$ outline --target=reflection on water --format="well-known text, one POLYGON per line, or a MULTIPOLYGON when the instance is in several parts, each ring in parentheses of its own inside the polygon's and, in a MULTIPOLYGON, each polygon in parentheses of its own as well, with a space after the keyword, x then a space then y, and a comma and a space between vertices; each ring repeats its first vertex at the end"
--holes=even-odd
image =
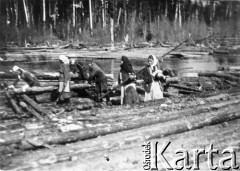
MULTIPOLYGON (((164 58, 164 65, 176 69, 174 72, 177 76, 186 76, 193 75, 189 73, 193 73, 207 71, 216 71, 219 66, 240 66, 240 55, 221 55, 215 56, 209 55, 207 56, 203 56, 200 58, 181 59, 177 58, 164 58), (181 69, 182 68, 188 68, 191 67, 194 69, 181 69)), ((35 72, 58 72, 59 66, 58 61, 36 62, 6 62, 2 61, 4 62, 0 62, 0 72, 5 72, 11 69, 13 65, 16 65, 34 73, 35 72)), ((114 67, 110 65, 112 64, 111 60, 102 60, 98 59, 94 61, 107 73, 111 73, 112 69, 114 74, 114 78, 116 79, 120 68, 120 59, 114 61, 114 67)), ((147 59, 130 59, 131 63, 132 63, 133 67, 136 72, 143 68, 143 67, 147 65, 147 59)), ((81 61, 87 69, 88 68, 88 64, 93 60, 91 59, 82 58, 81 61)))

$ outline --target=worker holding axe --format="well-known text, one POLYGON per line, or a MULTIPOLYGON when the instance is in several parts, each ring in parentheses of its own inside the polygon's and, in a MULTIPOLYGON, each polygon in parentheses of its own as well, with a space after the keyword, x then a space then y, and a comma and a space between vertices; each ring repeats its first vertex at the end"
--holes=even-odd
POLYGON ((71 98, 70 89, 70 74, 69 61, 68 57, 64 55, 60 55, 59 58, 60 65, 59 74, 59 90, 58 88, 59 95, 56 101, 56 103, 65 103, 70 104, 70 96, 71 98))

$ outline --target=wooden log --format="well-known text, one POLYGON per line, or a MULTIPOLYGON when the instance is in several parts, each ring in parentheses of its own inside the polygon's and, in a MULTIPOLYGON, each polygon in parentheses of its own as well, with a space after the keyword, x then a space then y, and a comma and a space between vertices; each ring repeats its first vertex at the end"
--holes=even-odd
MULTIPOLYGON (((59 73, 55 72, 51 73, 34 73, 35 76, 40 80, 58 80, 59 78, 59 73)), ((17 77, 17 75, 11 72, 0 72, 0 79, 16 79, 17 77)), ((78 74, 71 74, 70 77, 71 75, 71 80, 74 81, 78 81, 78 74)), ((109 82, 113 81, 113 75, 111 74, 105 74, 107 78, 107 82, 108 80, 109 82)))
POLYGON ((226 67, 222 66, 217 68, 219 69, 217 70, 223 71, 227 71, 231 70, 236 71, 240 71, 240 66, 232 66, 226 67))
POLYGON ((95 103, 83 103, 78 105, 75 107, 79 110, 88 110, 94 107, 95 105, 95 103))
POLYGON ((42 109, 42 107, 33 100, 26 95, 20 95, 21 99, 28 104, 35 110, 40 113, 44 115, 48 115, 50 113, 42 109))
POLYGON ((43 120, 43 117, 38 113, 34 110, 28 107, 27 104, 21 101, 19 104, 19 105, 34 116, 38 119, 41 120, 43 120))
POLYGON ((52 101, 51 98, 51 93, 42 93, 44 94, 35 95, 36 102, 39 103, 47 103, 52 101))
MULTIPOLYGON (((136 86, 137 92, 140 94, 145 94, 145 92, 144 88, 140 87, 141 86, 136 86)), ((166 92, 164 91, 163 93, 164 97, 168 97, 176 95, 175 93, 166 92)))
MULTIPOLYGON (((58 99, 58 94, 56 90, 54 93, 54 91, 50 93, 43 93, 34 95, 37 103, 45 103, 49 102, 56 101, 57 97, 58 99)), ((75 97, 78 97, 79 94, 73 91, 71 91, 71 99, 75 97)))
MULTIPOLYGON (((26 92, 24 92, 21 88, 17 88, 14 92, 14 90, 9 90, 9 93, 12 94, 25 94, 23 93, 32 94, 36 94, 46 92, 51 92, 58 89, 58 86, 50 86, 46 87, 30 87, 26 89, 26 92)), ((71 85, 71 88, 72 90, 77 89, 86 89, 92 87, 92 85, 88 84, 73 84, 75 85, 71 85)))
MULTIPOLYGON (((43 153, 34 151, 29 153, 28 157, 32 155, 31 160, 24 160, 24 162, 18 157, 12 160, 17 162, 13 163, 11 169, 18 170, 57 170, 60 168, 66 170, 70 168, 65 164, 71 162, 71 169, 76 168, 77 171, 80 168, 90 168, 93 170, 99 170, 100 162, 104 165, 107 162, 104 160, 100 161, 98 160, 102 158, 104 153, 108 156, 115 167, 113 168, 117 170, 122 170, 122 166, 131 170, 142 170, 142 166, 128 162, 126 164, 126 160, 115 160, 114 158, 118 159, 118 157, 128 158, 128 161, 135 161, 141 164, 142 160, 142 153, 137 153, 143 149, 138 144, 146 144, 146 138, 140 135, 139 137, 133 135, 133 132, 126 132, 125 134, 119 133, 105 136, 90 140, 82 141, 66 147, 57 147, 52 150, 48 150, 43 153), (53 158, 55 162, 47 165, 41 162, 47 155, 49 159, 53 158), (124 144, 124 155, 120 152, 123 151, 122 146, 124 144), (98 161, 95 166, 92 161, 98 161), (73 158, 78 159, 74 163, 73 158), (31 163, 38 163, 38 165, 34 165, 31 163), (136 154, 130 156, 127 154, 136 154), (87 165, 82 165, 83 163, 87 165)), ((176 150, 182 148, 193 149, 197 149, 200 147, 209 147, 209 144, 214 144, 214 147, 218 149, 224 149, 230 145, 235 150, 239 143, 239 124, 239 120, 235 121, 229 121, 224 124, 224 126, 218 125, 207 126, 207 127, 179 134, 174 134, 164 138, 151 139, 152 142, 172 142, 168 149, 164 153, 164 157, 171 160, 172 155, 175 154, 176 150)), ((201 170, 209 170, 206 165, 207 157, 201 155, 200 159, 200 166, 201 170), (201 162, 205 163, 201 166, 201 162)), ((218 155, 213 157, 218 161, 220 160, 218 155)), ((158 160, 158 167, 162 164, 158 160)), ((235 156, 239 156, 238 151, 235 156)), ((7 170, 9 168, 2 168, 7 170)))
POLYGON ((240 78, 235 76, 233 76, 229 74, 225 74, 221 73, 212 72, 210 73, 199 73, 198 76, 211 77, 216 77, 226 79, 233 81, 240 82, 240 78))
POLYGON ((222 50, 216 49, 212 52, 218 54, 229 54, 229 51, 225 50, 222 50))
MULTIPOLYGON (((166 122, 170 120, 171 115, 167 115, 163 118, 166 123, 166 124, 162 123, 163 119, 162 117, 156 115, 154 116, 141 118, 139 119, 129 120, 123 123, 122 122, 118 123, 107 124, 104 126, 95 127, 95 129, 90 129, 90 128, 82 130, 77 132, 57 133, 59 134, 39 136, 35 138, 43 141, 47 144, 61 144, 78 141, 79 140, 83 140, 97 137, 103 135, 114 133, 126 130, 129 130, 151 125, 157 124, 157 126, 152 126, 155 128, 153 132, 151 132, 151 129, 146 129, 142 128, 144 133, 143 137, 155 137, 156 135, 163 136, 172 134, 176 134, 182 132, 195 129, 211 124, 215 124, 235 119, 240 118, 240 109, 237 107, 240 103, 238 100, 237 104, 233 105, 230 107, 221 108, 221 110, 214 110, 214 112, 210 112, 208 110, 204 112, 201 110, 196 117, 195 112, 194 112, 183 119, 179 119, 172 121, 173 125, 166 122), (163 129, 159 129, 159 125, 161 128, 164 124, 163 129)), ((28 148, 30 147, 25 147, 28 148)))
POLYGON ((18 106, 9 93, 5 90, 4 91, 5 97, 6 97, 9 103, 10 103, 12 107, 14 112, 18 114, 21 114, 22 112, 18 106))
MULTIPOLYGON (((161 112, 161 114, 157 115, 154 113, 151 114, 146 116, 147 112, 143 110, 140 114, 137 109, 136 114, 133 120, 133 117, 129 115, 125 115, 124 117, 119 119, 119 116, 118 119, 118 123, 114 117, 116 116, 115 114, 111 115, 112 119, 106 118, 102 118, 103 122, 104 123, 99 126, 95 126, 93 130, 93 128, 87 128, 87 130, 83 130, 78 133, 75 133, 78 135, 76 140, 75 137, 74 139, 75 135, 76 134, 69 132, 68 133, 70 137, 69 142, 85 139, 87 139, 84 137, 88 136, 88 131, 93 132, 95 132, 95 134, 90 134, 90 137, 94 135, 94 136, 98 136, 96 131, 99 130, 105 131, 105 135, 106 134, 117 131, 117 127, 119 131, 123 130, 127 130, 144 126, 171 121, 181 118, 184 116, 185 118, 189 116, 196 115, 203 113, 208 113, 212 111, 212 110, 219 111, 224 108, 229 109, 229 106, 235 106, 239 105, 240 101, 240 100, 229 100, 231 101, 227 101, 211 105, 207 104, 207 105, 192 107, 191 108, 179 111, 167 112, 165 114, 161 112), (114 128, 116 130, 111 130, 114 128), (108 121, 106 124, 106 120, 108 121)), ((59 139, 63 138, 61 142, 67 141, 67 133, 61 133, 54 136, 56 137, 52 140, 56 141, 58 140, 53 140, 58 137, 59 139)), ((8 138, 5 143, 0 143, 0 145, 9 145, 13 142, 19 142, 20 140, 15 137, 14 139, 8 138)), ((43 139, 49 138, 42 135, 43 136, 38 138, 43 139)), ((100 135, 104 134, 104 132, 100 132, 102 133, 98 135, 100 135)), ((28 135, 28 131, 24 133, 28 135)), ((52 142, 53 144, 56 142, 52 142)), ((145 109, 148 110, 150 109, 145 109)), ((98 120, 100 119, 99 117, 98 120)), ((31 133, 30 136, 32 135, 31 133)), ((60 144, 60 139, 59 142, 60 144)))
POLYGON ((238 77, 240 77, 240 72, 224 72, 224 74, 227 74, 232 75, 238 77))
POLYGON ((171 84, 178 83, 179 82, 179 78, 177 77, 167 77, 166 79, 166 83, 173 83, 171 84))
MULTIPOLYGON (((179 82, 179 78, 177 77, 167 77, 165 81, 167 83, 173 83, 171 84, 178 83, 179 82)), ((140 79, 135 81, 139 84, 145 83, 144 82, 144 80, 140 79)))
POLYGON ((202 92, 202 90, 197 89, 182 85, 176 84, 171 84, 168 86, 172 87, 185 90, 189 91, 202 92))
POLYGON ((185 94, 189 95, 190 94, 195 94, 200 92, 193 91, 183 90, 179 90, 180 95, 181 94, 185 94))

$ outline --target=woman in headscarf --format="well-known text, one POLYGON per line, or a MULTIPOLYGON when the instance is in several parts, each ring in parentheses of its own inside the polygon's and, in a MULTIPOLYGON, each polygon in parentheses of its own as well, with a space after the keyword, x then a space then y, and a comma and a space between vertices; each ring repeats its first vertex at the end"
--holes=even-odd
POLYGON ((164 80, 165 78, 166 77, 162 74, 162 70, 159 69, 159 63, 155 55, 150 55, 148 58, 148 65, 144 68, 143 73, 143 79, 145 83, 144 85, 145 91, 145 96, 144 101, 146 101, 158 99, 162 99, 163 97, 163 88, 162 84, 160 80, 164 80))
MULTIPOLYGON (((108 89, 107 82, 107 77, 106 77, 104 72, 97 64, 92 62, 92 63, 89 64, 89 83, 93 82, 92 81, 96 84, 97 98, 98 101, 101 101, 100 97, 102 96, 102 93, 106 93, 108 89)), ((107 105, 110 101, 110 99, 108 95, 107 94, 106 99, 107 105)))
POLYGON ((59 58, 60 65, 59 74, 59 86, 58 93, 59 91, 59 96, 58 101, 59 99, 61 103, 62 102, 70 103, 70 96, 71 98, 70 89, 70 74, 69 61, 68 57, 64 55, 60 55, 59 58))
POLYGON ((119 77, 119 84, 125 83, 121 86, 121 105, 124 104, 133 104, 139 102, 138 93, 137 95, 136 86, 134 82, 133 82, 136 77, 133 69, 131 64, 129 60, 126 56, 122 56, 121 61, 119 77))
POLYGON ((40 84, 37 78, 31 73, 23 69, 18 67, 19 66, 14 66, 12 70, 11 70, 12 72, 17 74, 18 76, 18 78, 14 81, 13 85, 10 85, 9 88, 14 88, 15 90, 15 87, 20 80, 22 80, 26 82, 28 84, 23 85, 22 88, 24 92, 25 92, 28 87, 32 87, 35 86, 40 87, 40 84))

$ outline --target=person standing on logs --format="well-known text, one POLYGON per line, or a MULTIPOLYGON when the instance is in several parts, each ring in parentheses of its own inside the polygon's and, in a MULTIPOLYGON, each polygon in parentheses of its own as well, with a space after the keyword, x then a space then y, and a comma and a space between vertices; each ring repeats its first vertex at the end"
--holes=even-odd
MULTIPOLYGON (((99 102, 101 101, 100 97, 102 96, 102 93, 107 93, 108 88, 107 83, 107 78, 104 72, 97 64, 92 62, 92 63, 89 64, 89 79, 88 81, 90 85, 92 82, 92 81, 94 82, 96 86, 95 86, 97 93, 97 101, 99 102)), ((106 103, 109 104, 110 104, 110 98, 107 94, 106 99, 106 103)))
POLYGON ((148 64, 143 70, 142 75, 144 82, 145 96, 144 101, 154 100, 163 98, 163 86, 161 82, 163 80, 165 80, 165 76, 162 74, 162 70, 159 69, 159 63, 155 55, 150 55, 148 58, 148 64))
POLYGON ((59 95, 57 101, 57 103, 65 103, 69 104, 71 103, 70 100, 71 96, 70 91, 70 74, 69 61, 68 57, 64 55, 60 55, 59 58, 60 65, 59 74, 59 90, 58 88, 59 95))
POLYGON ((13 66, 12 70, 9 71, 12 72, 18 75, 18 78, 14 81, 13 85, 8 86, 8 88, 13 88, 15 91, 15 87, 20 80, 22 80, 26 82, 28 84, 26 84, 22 86, 23 92, 25 92, 28 87, 32 87, 35 86, 40 87, 40 84, 37 78, 36 77, 36 76, 29 72, 23 69, 18 67, 19 66, 13 66))
POLYGON ((84 67, 82 62, 79 62, 74 59, 72 59, 71 62, 71 68, 74 74, 75 73, 77 72, 78 74, 78 81, 82 81, 85 82, 89 79, 88 78, 87 72, 85 67, 84 67))
POLYGON ((121 87, 121 105, 124 104, 133 104, 139 102, 138 94, 136 90, 136 86, 134 82, 134 81, 136 78, 136 76, 132 67, 132 65, 129 60, 126 56, 122 56, 121 60, 120 71, 118 80, 119 84, 123 84, 121 87))

